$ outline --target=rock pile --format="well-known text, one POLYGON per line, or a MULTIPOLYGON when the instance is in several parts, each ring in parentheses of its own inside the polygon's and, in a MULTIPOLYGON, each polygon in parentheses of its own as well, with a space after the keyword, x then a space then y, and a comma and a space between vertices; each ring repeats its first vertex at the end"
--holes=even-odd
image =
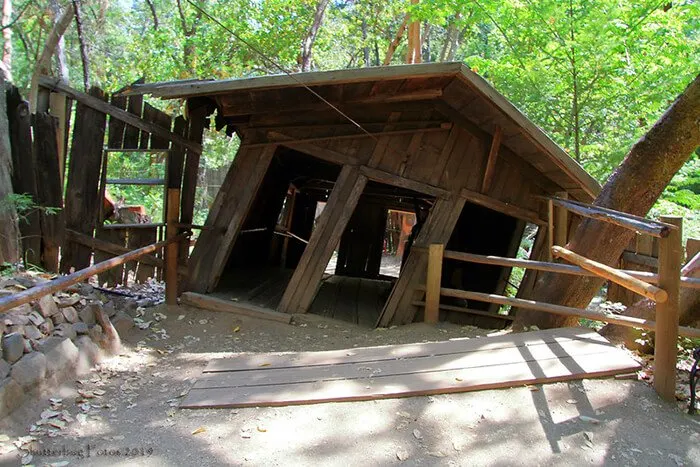
MULTIPOLYGON (((7 415, 26 399, 73 376, 78 371, 85 371, 100 360, 103 351, 111 353, 117 352, 119 347, 119 336, 134 326, 134 317, 137 312, 137 303, 128 301, 117 306, 89 284, 78 284, 61 292, 45 296, 34 303, 17 307, 0 316, 0 417, 7 415)), ((22 275, 0 281, 0 296, 16 293, 36 285, 41 280, 32 275, 22 275)))

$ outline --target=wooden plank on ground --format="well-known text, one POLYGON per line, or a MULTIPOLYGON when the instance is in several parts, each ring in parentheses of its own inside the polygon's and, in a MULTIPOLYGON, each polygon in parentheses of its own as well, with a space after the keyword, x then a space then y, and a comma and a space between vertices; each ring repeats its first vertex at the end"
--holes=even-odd
POLYGON ((448 355, 480 350, 489 351, 512 347, 519 347, 549 343, 565 342, 571 340, 578 340, 610 345, 605 338, 587 328, 573 328, 553 329, 534 332, 504 334, 487 338, 462 338, 448 341, 392 345, 312 352, 258 353, 232 358, 222 358, 211 361, 203 371, 207 373, 258 369, 263 365, 267 368, 286 368, 336 364, 352 362, 369 362, 422 357, 433 355, 448 355))
POLYGON ((214 297, 191 292, 186 292, 181 295, 180 300, 182 304, 191 306, 211 311, 227 312, 256 318, 277 321, 287 323, 291 322, 291 315, 259 307, 249 304, 229 301, 214 297))
POLYGON ((551 330, 484 338, 423 344, 414 344, 320 352, 308 352, 278 355, 265 354, 245 355, 212 362, 181 404, 183 408, 266 406, 341 401, 365 400, 499 388, 611 375, 637 370, 640 365, 589 328, 551 330))

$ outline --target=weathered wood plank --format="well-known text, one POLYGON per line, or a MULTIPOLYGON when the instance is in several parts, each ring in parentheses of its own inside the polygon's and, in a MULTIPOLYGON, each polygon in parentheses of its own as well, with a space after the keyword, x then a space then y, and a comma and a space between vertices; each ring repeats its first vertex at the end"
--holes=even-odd
MULTIPOLYGON (((411 303, 421 297, 414 297, 416 286, 425 279, 427 262, 426 255, 411 251, 405 263, 402 267, 401 273, 378 320, 377 325, 382 326, 387 326, 391 324, 407 324, 413 321, 417 308, 411 303)), ((466 200, 462 197, 453 197, 449 199, 438 198, 431 210, 426 221, 416 238, 415 246, 425 246, 435 243, 447 244, 462 211, 466 200)))
POLYGON ((253 202, 275 152, 276 147, 267 147, 263 149, 250 149, 243 144, 240 149, 211 208, 205 225, 212 229, 203 230, 195 245, 190 261, 190 279, 186 289, 196 292, 213 291, 253 202))
POLYGON ((57 147, 57 123, 56 118, 47 113, 36 113, 34 117, 34 143, 33 148, 37 180, 42 182, 37 184, 37 204, 46 207, 59 208, 58 212, 51 214, 41 211, 40 216, 42 234, 41 263, 46 270, 53 272, 58 272, 59 266, 59 248, 63 241, 65 222, 65 216, 62 197, 63 187, 61 183, 57 147))
POLYGON ((390 185, 408 189, 421 193, 437 197, 447 198, 451 196, 450 192, 441 188, 407 178, 384 171, 366 166, 360 166, 360 172, 368 178, 374 181, 390 185))
POLYGON ((367 182, 367 177, 361 174, 359 168, 345 165, 342 169, 329 198, 325 208, 321 215, 301 258, 278 307, 279 311, 290 313, 303 313, 308 310, 318 289, 326 266, 354 210, 367 182))
POLYGON ((54 78, 44 76, 40 78, 40 85, 45 88, 52 90, 56 92, 61 92, 76 100, 92 107, 100 111, 123 121, 128 124, 147 132, 153 133, 183 145, 194 152, 201 153, 202 149, 201 145, 183 138, 154 124, 145 121, 126 111, 73 89, 54 78))
MULTIPOLYGON (((33 200, 37 201, 37 185, 34 156, 32 151, 31 118, 28 102, 22 99, 17 88, 10 86, 7 92, 7 103, 12 159, 12 183, 13 191, 18 194, 26 194, 31 196, 33 200)), ((22 258, 29 264, 40 265, 41 261, 40 255, 41 249, 41 223, 39 211, 25 213, 25 219, 19 221, 18 225, 20 230, 22 246, 22 258)))
POLYGON ((496 163, 501 142, 502 130, 500 126, 497 126, 492 138, 491 146, 489 151, 486 168, 484 174, 481 190, 482 193, 486 193, 489 189, 495 174, 496 163))
POLYGON ((180 300, 182 304, 191 306, 211 311, 226 312, 256 318, 281 322, 289 324, 291 322, 292 316, 288 314, 278 312, 246 303, 237 303, 206 295, 190 292, 186 292, 181 295, 180 300))
POLYGON ((539 225, 546 225, 545 221, 539 218, 539 216, 536 212, 511 204, 499 200, 467 189, 462 189, 460 192, 460 196, 468 200, 468 201, 505 214, 539 225))
MULTIPOLYGON (((72 140, 65 200, 66 227, 77 232, 87 235, 92 236, 95 229, 100 207, 99 187, 100 177, 100 169, 102 162, 102 152, 105 137, 106 115, 79 102, 76 107, 76 116, 72 140)), ((67 240, 62 250, 61 271, 67 274, 72 267, 76 270, 89 266, 92 254, 91 249, 67 240)), ((90 90, 90 95, 99 99, 105 99, 104 93, 98 88, 94 87, 90 90)))

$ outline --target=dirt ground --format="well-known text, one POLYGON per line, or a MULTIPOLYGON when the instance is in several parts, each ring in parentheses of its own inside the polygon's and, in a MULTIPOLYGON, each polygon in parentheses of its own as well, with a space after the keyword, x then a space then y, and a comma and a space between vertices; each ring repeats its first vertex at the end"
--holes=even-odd
POLYGON ((273 408, 178 410, 177 403, 191 386, 209 360, 239 352, 322 350, 481 336, 487 331, 447 324, 434 327, 418 324, 385 330, 371 330, 314 316, 296 316, 292 325, 209 312, 186 307, 170 308, 162 306, 147 310, 144 320, 151 320, 154 311, 168 316, 145 330, 135 329, 125 337, 122 354, 105 360, 96 370, 19 410, 0 423, 0 465, 18 465, 22 459, 11 443, 24 435, 49 406, 49 397, 63 398, 63 407, 76 419, 53 437, 45 436, 35 440, 33 458, 23 458, 34 465, 147 466, 286 465, 503 465, 626 465, 659 466, 700 465, 700 417, 686 415, 676 407, 662 402, 646 384, 637 381, 606 379, 437 396, 273 408), (74 403, 78 389, 105 393, 89 400, 90 407, 74 403))

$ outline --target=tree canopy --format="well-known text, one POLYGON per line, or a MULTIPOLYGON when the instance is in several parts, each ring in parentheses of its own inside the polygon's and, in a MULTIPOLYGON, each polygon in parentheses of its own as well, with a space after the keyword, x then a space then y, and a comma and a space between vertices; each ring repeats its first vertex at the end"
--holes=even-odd
MULTIPOLYGON (((82 87, 84 62, 90 83, 112 91, 143 76, 147 82, 191 78, 224 78, 279 73, 257 50, 291 72, 303 69, 321 70, 382 65, 392 44, 408 20, 421 22, 422 62, 461 61, 486 78, 599 180, 603 181, 619 163, 633 142, 643 135, 679 92, 694 78, 700 58, 700 3, 696 1, 639 0, 603 1, 577 0, 424 0, 417 4, 406 0, 139 0, 112 2, 105 0, 4 0, 14 8, 3 14, 4 60, 18 86, 26 88, 49 31, 63 9, 78 7, 81 28, 70 26, 54 60, 55 74, 69 79, 74 87, 82 87)), ((664 196, 675 208, 684 207, 696 211, 700 205, 697 154, 689 161, 664 196)), ((407 40, 404 32, 389 62, 397 64, 405 62, 407 40)))

